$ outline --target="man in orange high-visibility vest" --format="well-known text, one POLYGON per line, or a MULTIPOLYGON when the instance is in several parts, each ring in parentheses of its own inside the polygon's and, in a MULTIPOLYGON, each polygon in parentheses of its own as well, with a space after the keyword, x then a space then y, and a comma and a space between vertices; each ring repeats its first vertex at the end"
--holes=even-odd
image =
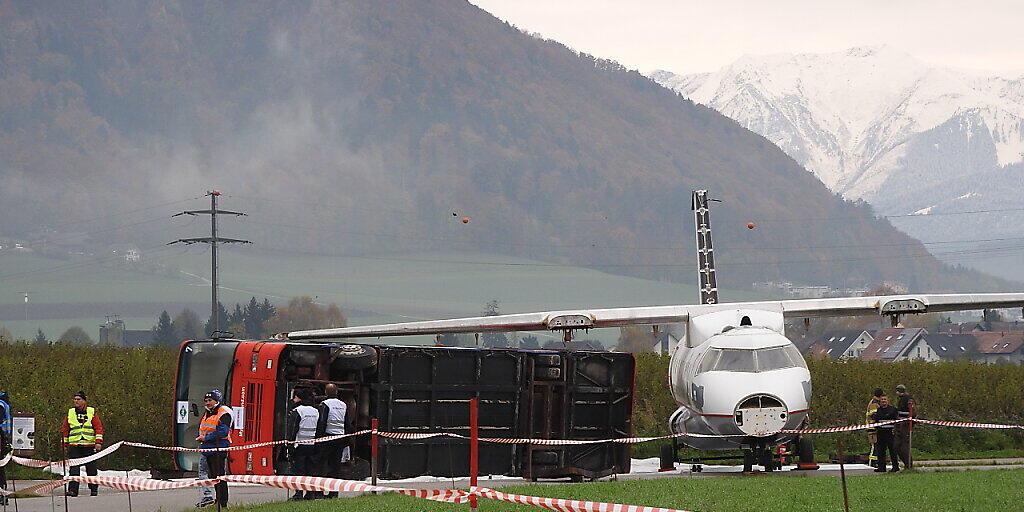
MULTIPOLYGON (((98 414, 93 407, 89 407, 87 403, 87 396, 82 390, 73 396, 73 407, 69 409, 62 428, 64 446, 66 450, 67 458, 72 459, 86 457, 102 450, 104 435, 103 425, 98 414)), ((78 496, 79 482, 71 481, 68 485, 67 496, 73 497, 78 496)), ((92 461, 85 464, 87 476, 97 476, 96 461, 92 461)), ((80 476, 80 466, 70 466, 68 475, 75 476, 80 476)), ((89 484, 90 496, 97 496, 98 490, 98 484, 89 484)))
MULTIPOLYGON (((200 449, 219 448, 225 448, 230 447, 231 409, 221 404, 222 400, 222 393, 218 390, 212 390, 204 395, 204 405, 206 410, 199 423, 199 434, 196 438, 200 449)), ((226 475, 227 451, 205 451, 201 453, 206 459, 209 479, 226 475)), ((228 489, 226 482, 218 482, 215 486, 216 502, 222 507, 227 507, 228 489)))

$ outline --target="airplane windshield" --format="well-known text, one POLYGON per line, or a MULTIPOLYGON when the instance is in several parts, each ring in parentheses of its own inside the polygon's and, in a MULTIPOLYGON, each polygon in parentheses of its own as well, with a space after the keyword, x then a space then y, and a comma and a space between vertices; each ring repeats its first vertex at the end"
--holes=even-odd
POLYGON ((754 359, 754 351, 748 350, 732 350, 726 349, 721 351, 722 353, 714 369, 718 371, 728 371, 751 372, 756 371, 754 359))
POLYGON ((806 368, 806 364, 798 350, 792 345, 753 350, 725 349, 712 348, 707 351, 698 368, 698 374, 711 371, 761 372, 793 367, 801 367, 806 368))

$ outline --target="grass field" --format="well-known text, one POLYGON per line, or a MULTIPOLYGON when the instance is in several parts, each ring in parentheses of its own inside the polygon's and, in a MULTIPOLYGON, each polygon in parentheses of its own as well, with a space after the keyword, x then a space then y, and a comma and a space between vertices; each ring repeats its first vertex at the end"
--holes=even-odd
MULTIPOLYGON (((231 247, 221 251, 221 299, 230 309, 235 302, 246 302, 252 295, 281 303, 292 296, 309 295, 324 303, 335 303, 351 313, 349 322, 355 325, 392 321, 441 318, 478 314, 489 299, 499 299, 503 312, 521 312, 547 309, 693 303, 696 295, 695 285, 660 282, 620 276, 577 267, 537 266, 535 261, 481 254, 418 254, 360 258, 260 252, 259 248, 231 247)), ((108 262, 90 263, 90 258, 60 260, 27 253, 0 253, 0 277, 5 285, 0 295, 0 303, 14 309, 23 299, 21 291, 31 291, 31 308, 58 303, 151 303, 152 319, 132 320, 127 329, 148 329, 168 303, 209 301, 209 254, 198 248, 159 252, 152 257, 167 268, 151 265, 139 271, 113 266, 108 262)), ((94 313, 86 318, 46 321, 45 333, 52 338, 71 325, 82 325, 94 338, 99 333, 94 313)), ((41 323, 19 317, 0 322, 19 338, 34 336, 41 323)), ((757 293, 722 290, 722 295, 732 301, 765 298, 757 293)))
MULTIPOLYGON (((685 478, 561 485, 537 485, 503 488, 503 492, 538 496, 650 506, 703 512, 756 512, 843 511, 842 493, 838 477, 759 476, 752 477, 685 478)), ((1024 470, 995 470, 991 471, 909 472, 897 474, 848 476, 850 510, 860 512, 890 512, 894 510, 926 510, 930 512, 993 511, 1020 510, 1024 492, 1020 484, 1024 476, 1024 470)), ((333 510, 358 510, 364 512, 420 512, 465 510, 467 506, 438 503, 397 495, 380 495, 328 502, 321 501, 271 504, 247 507, 232 507, 232 510, 252 512, 315 512, 333 510)), ((522 505, 482 500, 478 509, 491 512, 543 510, 522 505)))

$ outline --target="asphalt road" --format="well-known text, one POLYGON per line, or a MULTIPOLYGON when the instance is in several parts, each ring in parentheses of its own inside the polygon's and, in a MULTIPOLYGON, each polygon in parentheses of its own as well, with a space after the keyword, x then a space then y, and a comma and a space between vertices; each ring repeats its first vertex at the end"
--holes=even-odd
MULTIPOLYGON (((176 512, 194 509, 194 505, 200 498, 199 489, 188 489, 136 492, 129 493, 101 487, 97 497, 89 497, 87 487, 82 485, 83 496, 67 499, 67 508, 59 489, 52 497, 24 498, 17 500, 17 511, 13 503, 4 508, 0 506, 0 512, 110 512, 116 510, 138 512, 176 512)), ((608 477, 601 480, 635 480, 639 479, 743 477, 740 466, 705 466, 702 472, 691 473, 687 464, 680 470, 668 472, 654 472, 648 471, 608 477)), ((1024 459, 984 459, 964 461, 923 461, 919 469, 925 471, 952 470, 980 470, 1024 468, 1024 459)), ((261 486, 234 484, 229 488, 230 504, 253 504, 286 500, 291 491, 261 486)), ((468 479, 460 478, 452 480, 433 479, 429 481, 415 480, 387 482, 380 482, 384 486, 428 489, 469 488, 468 479)), ((821 469, 813 471, 794 471, 787 468, 775 474, 790 477, 808 477, 837 476, 839 472, 838 465, 822 465, 821 469)), ((480 481, 481 486, 496 488, 529 483, 520 478, 497 477, 492 479, 484 477, 480 481)), ((884 476, 863 465, 846 465, 846 475, 867 475, 884 476)), ((42 482, 16 481, 17 488, 22 488, 42 482)), ((566 480, 556 481, 544 481, 540 483, 561 484, 566 480)), ((352 497, 358 493, 349 493, 343 497, 352 497)))

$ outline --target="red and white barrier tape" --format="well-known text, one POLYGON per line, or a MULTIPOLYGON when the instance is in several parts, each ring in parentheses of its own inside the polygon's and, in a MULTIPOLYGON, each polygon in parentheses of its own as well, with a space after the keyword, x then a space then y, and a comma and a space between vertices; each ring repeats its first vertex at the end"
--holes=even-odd
MULTIPOLYGON (((217 451, 233 451, 246 450, 270 446, 289 444, 296 444, 295 440, 279 440, 277 441, 270 441, 240 445, 236 445, 220 448, 190 448, 174 446, 157 446, 143 443, 131 442, 124 442, 125 445, 134 447, 169 451, 199 453, 203 453, 217 451)), ((351 437, 365 435, 371 433, 371 430, 364 430, 353 433, 334 435, 317 438, 301 443, 304 444, 312 444, 331 441, 351 437)))
POLYGON ((14 456, 0 460, 0 467, 3 467, 9 460, 23 466, 38 468, 56 467, 79 466, 105 457, 116 451, 123 445, 128 443, 120 441, 100 451, 88 456, 79 458, 56 461, 45 461, 14 456))
POLYGON ((469 494, 465 491, 453 489, 416 489, 396 488, 370 485, 359 482, 337 479, 306 476, 274 476, 252 475, 228 475, 221 477, 224 481, 256 484, 295 490, 331 492, 392 492, 430 500, 451 503, 467 503, 469 494))
POLYGON ((1009 425, 985 423, 945 421, 914 419, 914 423, 920 423, 951 427, 968 428, 980 428, 1003 429, 1024 429, 1024 426, 1018 425, 1009 425))
MULTIPOLYGON (((217 451, 238 451, 278 445, 295 444, 294 440, 280 440, 241 445, 236 445, 223 448, 209 448, 203 449, 172 446, 158 446, 142 443, 121 441, 95 454, 82 458, 51 462, 13 456, 9 454, 0 461, 0 468, 12 461, 20 465, 39 468, 82 465, 109 455, 122 446, 170 451, 198 453, 217 451)), ((663 436, 584 440, 514 438, 478 438, 479 442, 502 444, 527 444, 551 446, 600 444, 605 443, 634 444, 666 439, 690 437, 705 438, 749 437, 749 434, 717 434, 677 433, 663 436)), ((812 429, 800 429, 780 430, 757 434, 755 436, 769 436, 779 434, 815 434, 844 432, 876 428, 908 421, 941 426, 965 428, 1023 429, 1024 426, 986 423, 943 421, 901 418, 877 423, 812 429)), ((447 432, 423 433, 391 432, 367 430, 352 433, 321 437, 306 442, 312 444, 375 433, 384 438, 403 440, 418 440, 441 437, 469 440, 469 436, 447 432)))
POLYGON ((485 488, 477 487, 472 489, 473 493, 483 497, 495 500, 534 506, 562 512, 687 512, 682 510, 642 506, 617 504, 598 502, 571 500, 510 494, 508 494, 485 488))
POLYGON ((205 486, 212 486, 220 482, 218 478, 197 480, 199 479, 177 481, 159 480, 141 477, 119 477, 97 476, 69 476, 64 479, 70 481, 75 481, 88 484, 96 484, 121 490, 130 491, 141 491, 175 489, 205 486))
POLYGON ((131 477, 72 476, 27 488, 19 492, 26 494, 45 495, 62 486, 69 480, 87 484, 95 484, 126 491, 140 491, 178 489, 213 485, 221 481, 254 484, 293 490, 329 492, 390 492, 433 501, 457 504, 468 503, 471 495, 495 500, 534 506, 561 512, 687 512, 681 510, 642 506, 530 496, 504 493, 487 488, 475 487, 468 492, 460 489, 410 489, 370 485, 359 482, 321 477, 297 476, 226 475, 222 477, 202 480, 170 481, 131 477))

